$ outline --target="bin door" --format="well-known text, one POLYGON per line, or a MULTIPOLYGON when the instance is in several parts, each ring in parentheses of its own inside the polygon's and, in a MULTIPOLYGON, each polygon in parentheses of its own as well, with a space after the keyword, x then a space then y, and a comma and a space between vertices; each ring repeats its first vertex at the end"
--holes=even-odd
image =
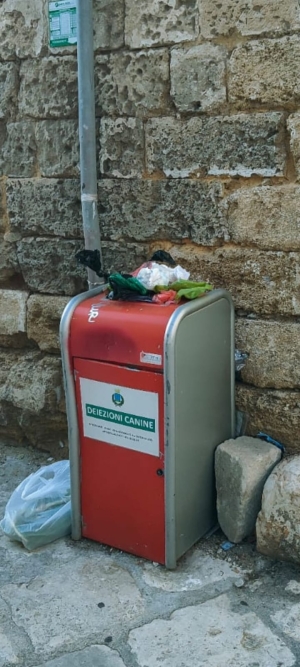
POLYGON ((164 462, 163 374, 94 361, 75 359, 74 366, 80 437, 82 535, 88 538, 161 563, 165 563, 164 462))

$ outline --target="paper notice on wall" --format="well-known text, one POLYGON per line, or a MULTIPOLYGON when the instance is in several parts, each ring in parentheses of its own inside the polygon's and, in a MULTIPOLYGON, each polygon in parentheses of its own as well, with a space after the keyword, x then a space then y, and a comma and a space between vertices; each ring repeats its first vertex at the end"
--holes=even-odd
POLYGON ((158 393, 133 389, 87 379, 81 377, 80 382, 84 436, 114 445, 159 457, 159 446, 158 397, 158 393))
POLYGON ((55 48, 56 47, 71 46, 77 43, 77 0, 58 0, 54 2, 49 2, 49 15, 50 37, 50 46, 55 48))

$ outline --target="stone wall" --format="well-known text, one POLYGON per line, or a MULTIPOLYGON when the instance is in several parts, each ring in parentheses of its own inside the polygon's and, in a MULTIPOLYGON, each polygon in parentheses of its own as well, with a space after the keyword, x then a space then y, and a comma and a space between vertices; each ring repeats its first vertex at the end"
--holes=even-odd
MULTIPOLYGON (((300 9, 298 0, 219 0, 94 0, 95 26, 95 66, 99 183, 99 208, 106 268, 132 269, 145 259, 154 248, 164 247, 197 278, 203 278, 232 292, 237 312, 236 343, 250 356, 237 389, 237 405, 249 415, 248 433, 256 434, 259 428, 282 440, 291 452, 300 451, 300 268, 300 180, 300 9)), ((45 0, 2 0, 0 7, 0 348, 0 435, 11 441, 30 443, 66 457, 67 437, 59 354, 58 327, 61 313, 69 298, 85 287, 85 273, 74 261, 75 251, 82 246, 77 130, 76 49, 50 50, 48 44, 47 6, 45 0)))

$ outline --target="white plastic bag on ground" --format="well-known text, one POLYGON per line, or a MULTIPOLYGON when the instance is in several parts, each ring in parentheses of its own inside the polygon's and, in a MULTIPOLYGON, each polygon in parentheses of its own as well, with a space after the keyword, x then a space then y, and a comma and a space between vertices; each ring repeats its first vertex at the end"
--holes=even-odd
POLYGON ((163 264, 159 264, 153 261, 148 269, 147 267, 141 268, 136 277, 142 283, 146 289, 153 290, 157 286, 167 286, 179 280, 189 280, 190 273, 188 272, 179 265, 174 268, 169 267, 163 264))
POLYGON ((0 523, 1 528, 10 539, 21 542, 30 551, 71 533, 70 469, 69 461, 57 461, 49 466, 44 466, 21 482, 11 496, 6 506, 4 518, 0 523))

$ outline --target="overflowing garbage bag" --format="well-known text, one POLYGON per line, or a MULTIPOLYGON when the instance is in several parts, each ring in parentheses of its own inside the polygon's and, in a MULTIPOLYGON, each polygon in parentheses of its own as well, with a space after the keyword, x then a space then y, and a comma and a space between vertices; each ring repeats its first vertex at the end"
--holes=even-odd
POLYGON ((0 523, 3 532, 12 540, 20 542, 30 551, 54 541, 71 533, 71 506, 70 483, 70 468, 69 461, 63 460, 44 466, 21 482, 12 494, 6 506, 4 518, 0 523))
POLYGON ((176 263, 169 253, 163 250, 158 250, 152 255, 151 259, 130 273, 122 273, 118 272, 108 273, 102 269, 99 250, 81 250, 75 255, 78 262, 94 271, 99 277, 104 278, 108 285, 108 298, 113 300, 134 301, 143 301, 166 305, 179 302, 183 299, 196 299, 214 288, 206 282, 189 281, 190 273, 176 263))

